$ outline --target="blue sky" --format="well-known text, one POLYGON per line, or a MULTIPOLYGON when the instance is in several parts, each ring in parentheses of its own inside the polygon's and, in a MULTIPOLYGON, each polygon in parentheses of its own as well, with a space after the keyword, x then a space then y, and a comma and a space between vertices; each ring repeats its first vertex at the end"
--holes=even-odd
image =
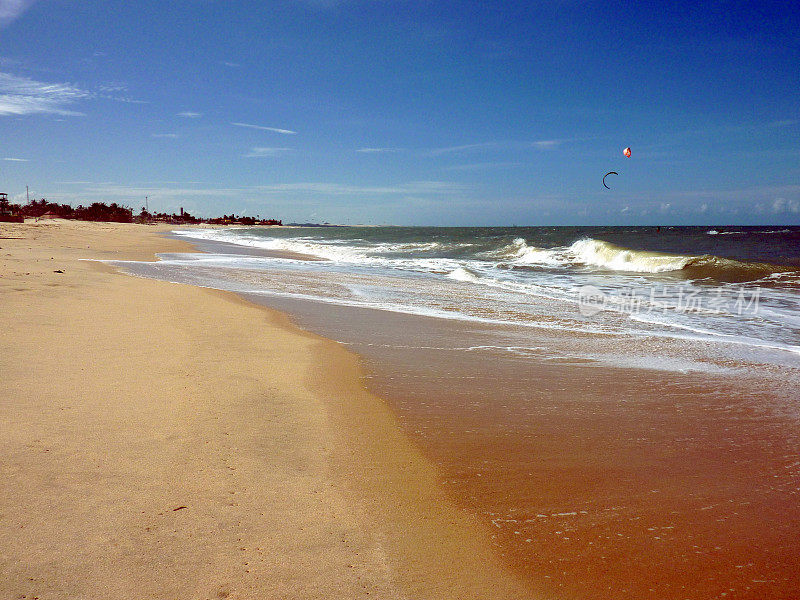
POLYGON ((148 195, 152 210, 174 212, 180 207, 202 216, 233 212, 295 221, 448 225, 631 224, 800 224, 800 9, 796 2, 602 3, 555 0, 551 2, 454 2, 438 0, 305 0, 262 2, 226 0, 122 1, 0 0, 0 191, 24 200, 26 184, 34 196, 75 205, 101 200, 140 208, 148 195), (612 190, 602 187, 602 176, 612 169, 620 175, 608 177, 612 190), (621 155, 627 145, 634 151, 630 160, 621 155))

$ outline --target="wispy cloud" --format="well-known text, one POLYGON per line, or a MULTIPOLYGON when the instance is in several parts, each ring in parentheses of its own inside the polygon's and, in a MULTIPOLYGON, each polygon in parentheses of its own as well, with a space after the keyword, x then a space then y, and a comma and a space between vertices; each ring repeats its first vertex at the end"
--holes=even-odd
POLYGON ((154 138, 172 139, 176 139, 179 137, 178 134, 172 133, 154 133, 150 135, 154 138))
POLYGON ((207 188, 185 187, 142 186, 108 185, 101 184, 89 190, 99 195, 105 195, 119 197, 133 197, 137 198, 146 195, 168 198, 180 198, 196 196, 209 197, 223 197, 244 191, 247 188, 207 188))
MULTIPOLYGON (((79 181, 70 180, 65 181, 56 181, 53 183, 60 185, 100 185, 101 183, 90 181, 85 181, 77 180, 79 181)), ((112 184, 114 182, 105 182, 101 184, 104 185, 112 184)))
POLYGON ((230 68, 240 68, 241 66, 240 64, 235 62, 229 61, 218 61, 218 64, 229 67, 230 68))
POLYGON ((294 135, 298 132, 291 130, 276 128, 244 123, 238 122, 233 122, 230 124, 238 127, 249 128, 253 129, 273 132, 288 135, 294 135))
POLYGON ((426 150, 424 154, 435 157, 447 155, 469 153, 481 151, 522 150, 533 148, 540 150, 545 150, 554 148, 565 142, 565 140, 559 139, 546 139, 529 142, 515 141, 498 141, 434 148, 426 150))
POLYGON ((652 193, 640 193, 626 201, 637 208, 648 206, 665 214, 699 214, 703 215, 720 214, 755 214, 767 217, 777 216, 795 219, 800 215, 800 184, 787 184, 785 185, 767 185, 723 190, 709 189, 702 189, 652 193))
POLYGON ((697 190, 679 191, 670 193, 671 197, 695 201, 708 199, 713 200, 736 201, 749 201, 785 197, 800 199, 800 184, 789 184, 785 185, 771 185, 757 186, 727 190, 697 190))
POLYGON ((16 162, 28 162, 28 159, 16 158, 12 157, 9 157, 1 159, 5 161, 16 162))
POLYGON ((430 149, 426 152, 430 156, 439 156, 447 154, 458 153, 477 150, 490 149, 498 148, 498 142, 488 142, 486 143, 481 143, 444 147, 430 149))
POLYGON ((243 155, 243 157, 250 158, 272 158, 286 155, 292 152, 292 149, 283 147, 253 147, 249 153, 243 155))
POLYGON ((398 194, 449 194, 463 191, 467 188, 461 184, 438 181, 420 181, 388 186, 363 186, 321 182, 286 183, 261 186, 257 186, 258 190, 264 193, 275 193, 298 192, 332 195, 357 195, 369 194, 373 195, 398 194))
POLYGON ((177 116, 178 116, 186 118, 198 118, 202 116, 202 113, 189 111, 184 111, 177 114, 177 116))
POLYGON ((99 92, 104 93, 118 93, 127 91, 127 85, 120 83, 108 83, 106 84, 102 84, 97 88, 99 92))
POLYGON ((33 4, 34 4, 35 0, 0 0, 0 28, 4 27, 16 19, 33 4))
POLYGON ((46 83, 5 73, 0 73, 0 116, 5 115, 54 114, 69 116, 86 116, 82 113, 68 110, 66 106, 82 99, 90 98, 92 94, 68 84, 56 83, 46 83))
POLYGON ((481 162, 479 163, 474 163, 450 166, 445 168, 445 170, 454 171, 465 171, 480 170, 498 168, 518 167, 522 164, 518 162, 481 162))
POLYGON ((558 140, 552 139, 554 140, 540 140, 531 142, 531 146, 535 148, 544 150, 545 149, 550 149, 555 147, 561 144, 563 140, 558 140))
POLYGON ((123 83, 112 82, 112 83, 101 84, 97 88, 96 98, 126 103, 137 104, 149 104, 149 102, 132 98, 129 95, 125 94, 128 90, 128 86, 123 83))
POLYGON ((793 199, 788 199, 783 197, 779 197, 772 202, 771 207, 772 212, 776 214, 787 213, 800 214, 800 201, 793 199))
POLYGON ((81 186, 76 190, 67 192, 59 191, 51 191, 47 193, 47 198, 83 201, 87 199, 104 198, 113 198, 119 201, 128 201, 135 205, 146 196, 150 196, 152 202, 154 198, 160 200, 179 200, 195 198, 227 198, 239 195, 248 191, 248 188, 215 188, 187 187, 184 182, 174 187, 166 187, 162 185, 126 185, 108 182, 70 181, 57 182, 61 185, 70 185, 81 186))
POLYGON ((403 150, 400 148, 393 148, 389 147, 385 148, 378 148, 367 147, 361 148, 356 150, 356 152, 361 153, 395 153, 403 150))
POLYGON ((102 94, 97 96, 103 99, 132 104, 150 104, 150 101, 141 100, 125 96, 120 96, 102 95, 102 94))

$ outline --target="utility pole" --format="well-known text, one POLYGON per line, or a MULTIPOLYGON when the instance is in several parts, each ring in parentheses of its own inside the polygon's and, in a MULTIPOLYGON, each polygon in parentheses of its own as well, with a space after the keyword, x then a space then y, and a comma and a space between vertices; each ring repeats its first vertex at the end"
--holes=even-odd
POLYGON ((27 185, 26 186, 26 204, 28 204, 30 203, 29 194, 29 189, 27 185))
POLYGON ((150 213, 149 212, 149 207, 148 200, 148 196, 146 196, 146 212, 150 213))

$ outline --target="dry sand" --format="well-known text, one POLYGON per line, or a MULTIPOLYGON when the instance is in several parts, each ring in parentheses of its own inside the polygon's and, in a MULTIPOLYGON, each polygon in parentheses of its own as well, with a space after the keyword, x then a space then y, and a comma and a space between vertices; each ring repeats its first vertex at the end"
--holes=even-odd
POLYGON ((445 499, 435 470, 401 434, 394 417, 380 399, 365 393, 357 358, 335 343, 297 330, 279 313, 254 306, 231 294, 125 276, 102 264, 81 259, 150 259, 156 251, 186 251, 189 245, 156 235, 162 228, 135 225, 45 221, 0 227, 0 598, 456 598, 517 598, 530 595, 501 564, 489 531, 445 499))

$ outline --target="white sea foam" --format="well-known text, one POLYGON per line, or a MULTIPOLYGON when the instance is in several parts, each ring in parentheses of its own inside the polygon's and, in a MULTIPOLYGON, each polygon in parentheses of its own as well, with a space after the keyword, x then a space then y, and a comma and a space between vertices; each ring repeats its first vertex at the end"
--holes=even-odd
POLYGON ((476 274, 469 270, 463 267, 459 267, 448 274, 447 277, 458 281, 475 282, 479 280, 479 278, 476 274))
POLYGON ((521 238, 517 238, 510 247, 507 247, 507 251, 514 258, 514 262, 518 264, 527 264, 550 265, 554 266, 563 264, 562 256, 558 250, 540 248, 528 246, 525 240, 521 238))
POLYGON ((773 230, 775 229, 767 230, 749 230, 719 231, 715 229, 712 229, 705 232, 709 235, 736 235, 759 234, 777 234, 788 233, 792 230, 788 229, 773 230))
POLYGON ((605 241, 588 238, 579 239, 569 246, 546 249, 527 245, 525 239, 517 238, 513 243, 497 251, 495 255, 517 265, 536 265, 557 267, 572 266, 586 266, 597 267, 607 270, 635 273, 657 273, 681 270, 699 257, 677 255, 635 250, 619 247, 605 241))
POLYGON ((569 248, 569 252, 573 255, 575 262, 610 270, 643 273, 657 273, 681 270, 692 260, 697 257, 665 254, 653 252, 632 250, 619 247, 604 241, 588 238, 575 241, 569 248))
POLYGON ((679 322, 665 317, 659 318, 652 315, 631 315, 631 319, 642 322, 690 332, 697 335, 686 338, 701 341, 730 344, 770 350, 777 350, 796 354, 800 354, 800 346, 775 342, 770 342, 745 335, 739 335, 679 322))
MULTIPOLYGON (((240 245, 243 252, 233 255, 193 255, 182 262, 188 268, 254 271, 280 269, 293 277, 253 277, 249 285, 243 277, 235 286, 238 291, 314 300, 335 304, 508 326, 657 339, 720 345, 783 354, 782 365, 800 355, 796 293, 787 292, 798 273, 769 273, 768 265, 740 262, 707 255, 692 256, 635 250, 588 237, 566 245, 549 248, 531 245, 523 238, 490 238, 496 247, 483 238, 474 243, 444 236, 442 241, 388 241, 392 238, 348 239, 332 231, 284 230, 274 236, 267 231, 229 228, 177 231, 179 235, 240 245), (761 312, 757 315, 740 315, 731 310, 717 311, 701 306, 691 311, 678 311, 680 299, 669 295, 642 306, 642 313, 631 314, 621 290, 660 281, 660 290, 666 290, 663 277, 648 282, 648 275, 684 270, 685 277, 670 286, 688 285, 681 293, 697 292, 690 279, 714 280, 717 273, 746 272, 750 269, 768 285, 763 288, 761 312), (604 312, 591 318, 583 318, 578 310, 580 288, 588 284, 599 286, 610 299, 604 312), (329 259, 324 262, 293 261, 285 258, 246 256, 248 247, 307 254, 329 259)), ((696 368, 677 362, 669 363, 668 369, 688 371, 696 368)), ((630 360, 625 364, 644 366, 647 361, 630 360)))

